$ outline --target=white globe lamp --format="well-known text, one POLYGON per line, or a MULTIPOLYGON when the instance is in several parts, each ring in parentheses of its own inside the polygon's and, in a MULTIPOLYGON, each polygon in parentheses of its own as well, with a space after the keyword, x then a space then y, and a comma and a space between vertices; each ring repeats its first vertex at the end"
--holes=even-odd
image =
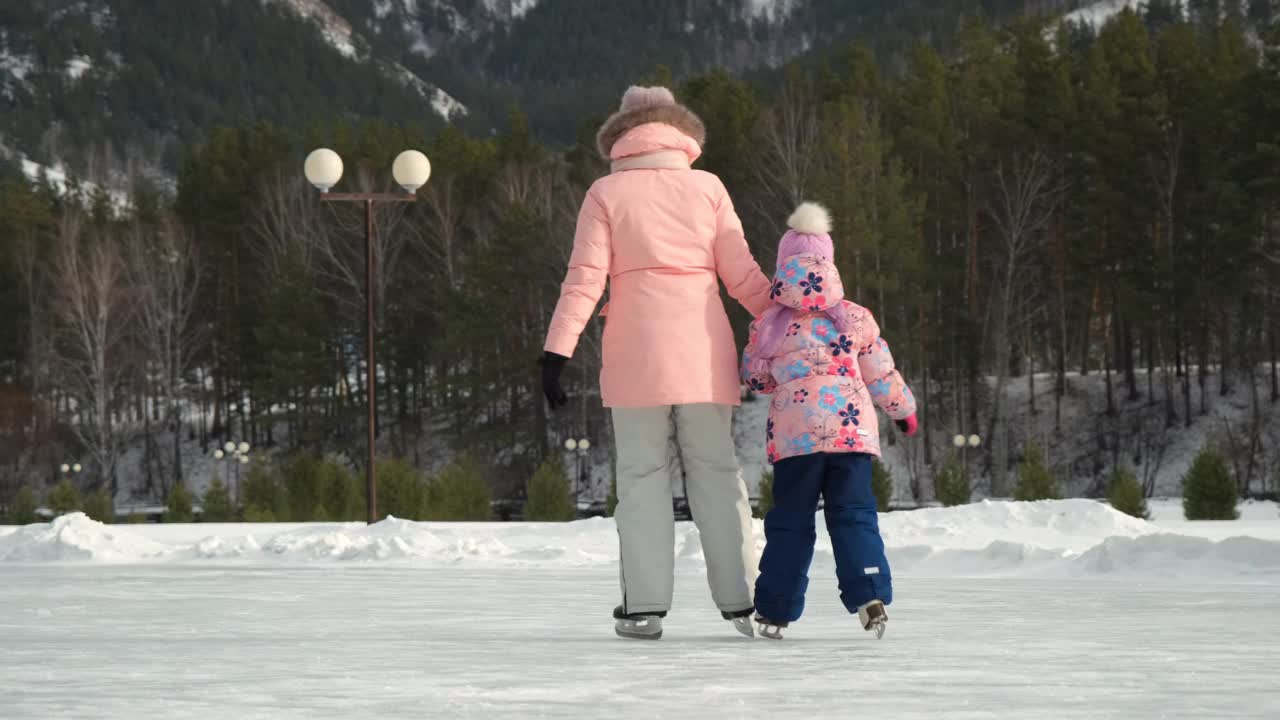
POLYGON ((76 463, 72 466, 73 472, 77 473, 81 472, 82 468, 81 464, 77 463, 76 463))
POLYGON ((968 443, 970 447, 975 448, 979 447, 981 442, 981 438, 977 434, 973 434, 968 437, 968 443))
POLYGON ((321 192, 327 192, 340 181, 344 171, 343 161, 337 153, 327 148, 321 148, 313 151, 308 155, 304 163, 304 173, 308 181, 321 192))
POLYGON ((575 451, 578 447, 578 443, 576 439, 571 438, 566 440, 564 444, 565 449, 569 451, 575 451))
POLYGON ((428 181, 431 173, 431 165, 429 160, 422 152, 415 150, 407 150, 400 153, 394 161, 392 170, 395 181, 408 193, 414 193, 428 181))
POLYGON ((590 440, 583 438, 578 444, 578 448, 583 451, 586 451, 590 449, 591 445, 590 440))
POLYGON ((246 454, 250 451, 250 447, 249 443, 245 442, 241 442, 238 447, 238 451, 242 454, 246 454))
POLYGON ((224 446, 225 452, 229 454, 235 452, 237 446, 234 442, 228 441, 224 446))
POLYGON ((248 455, 239 455, 239 462, 243 465, 247 465, 250 461, 248 455))
POLYGON ((213 454, 216 460, 221 460, 224 458, 224 453, 222 449, 216 449, 213 454))
POLYGON ((953 439, 953 445, 957 448, 962 448, 965 446, 966 440, 965 436, 960 434, 956 434, 953 439))
POLYGON ((62 464, 61 467, 61 471, 62 473, 66 473, 70 472, 70 468, 71 469, 69 464, 62 464))

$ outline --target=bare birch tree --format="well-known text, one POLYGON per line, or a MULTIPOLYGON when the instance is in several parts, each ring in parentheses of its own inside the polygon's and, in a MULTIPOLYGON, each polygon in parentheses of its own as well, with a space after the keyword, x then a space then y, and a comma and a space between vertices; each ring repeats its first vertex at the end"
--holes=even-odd
POLYGON ((57 362, 59 382, 74 402, 71 427, 92 458, 98 473, 97 484, 108 483, 113 496, 118 486, 118 465, 125 441, 124 432, 116 416, 121 407, 123 385, 129 376, 130 326, 136 306, 128 291, 127 274, 123 255, 115 239, 108 234, 86 228, 83 215, 68 210, 59 221, 51 285, 54 290, 54 316, 57 322, 57 362))
POLYGON ((160 391, 167 429, 173 433, 173 457, 172 478, 174 485, 182 484, 182 402, 185 395, 186 379, 208 335, 197 315, 202 269, 197 246, 175 218, 167 218, 156 228, 135 225, 130 231, 128 249, 128 268, 136 315, 136 328, 146 352, 142 371, 160 391))
POLYGON ((1015 153, 998 163, 993 173, 993 189, 988 213, 1001 241, 997 262, 996 295, 992 333, 996 375, 993 410, 987 436, 993 439, 992 450, 994 454, 992 495, 1006 494, 1008 435, 999 428, 1005 412, 1005 393, 1011 370, 1013 325, 1016 321, 1015 312, 1021 300, 1020 292, 1026 281, 1025 275, 1045 234, 1059 196, 1059 189, 1055 183, 1056 173, 1050 158, 1038 149, 1023 153, 1015 153))

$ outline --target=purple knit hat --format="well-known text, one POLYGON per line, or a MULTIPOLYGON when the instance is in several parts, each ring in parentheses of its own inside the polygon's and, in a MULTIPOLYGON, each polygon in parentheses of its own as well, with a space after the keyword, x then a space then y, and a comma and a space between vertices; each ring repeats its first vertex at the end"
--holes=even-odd
POLYGON ((834 248, 830 235, 831 223, 828 211, 818 203, 806 202, 800 205, 789 218, 787 222, 789 229, 781 239, 777 254, 777 265, 780 269, 787 259, 800 255, 813 255, 828 261, 834 261, 834 248))

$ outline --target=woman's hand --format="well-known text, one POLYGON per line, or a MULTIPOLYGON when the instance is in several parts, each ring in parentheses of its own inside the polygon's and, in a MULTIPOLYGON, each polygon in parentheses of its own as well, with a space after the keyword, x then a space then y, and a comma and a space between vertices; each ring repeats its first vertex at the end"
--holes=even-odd
POLYGON ((563 369, 569 358, 548 351, 544 353, 543 358, 539 361, 542 367, 542 382, 544 394, 551 409, 555 410, 565 407, 568 402, 568 397, 561 386, 560 379, 563 369))

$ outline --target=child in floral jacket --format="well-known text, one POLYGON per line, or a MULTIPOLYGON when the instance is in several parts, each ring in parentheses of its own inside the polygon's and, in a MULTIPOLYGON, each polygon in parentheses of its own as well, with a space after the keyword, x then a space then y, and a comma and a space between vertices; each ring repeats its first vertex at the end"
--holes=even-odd
POLYGON ((823 207, 806 202, 792 215, 778 251, 778 269, 772 288, 773 305, 754 322, 743 360, 743 379, 755 392, 773 394, 767 429, 768 459, 774 465, 773 508, 765 519, 766 544, 755 589, 756 620, 765 637, 781 638, 780 629, 801 617, 816 537, 815 516, 820 496, 824 501, 826 524, 832 541, 843 605, 859 617, 864 628, 882 636, 892 595, 891 576, 879 531, 870 471, 873 458, 880 455, 878 422, 872 402, 885 411, 908 437, 915 434, 917 426, 915 398, 905 384, 869 310, 843 299, 843 286, 834 265, 829 216, 823 207))

